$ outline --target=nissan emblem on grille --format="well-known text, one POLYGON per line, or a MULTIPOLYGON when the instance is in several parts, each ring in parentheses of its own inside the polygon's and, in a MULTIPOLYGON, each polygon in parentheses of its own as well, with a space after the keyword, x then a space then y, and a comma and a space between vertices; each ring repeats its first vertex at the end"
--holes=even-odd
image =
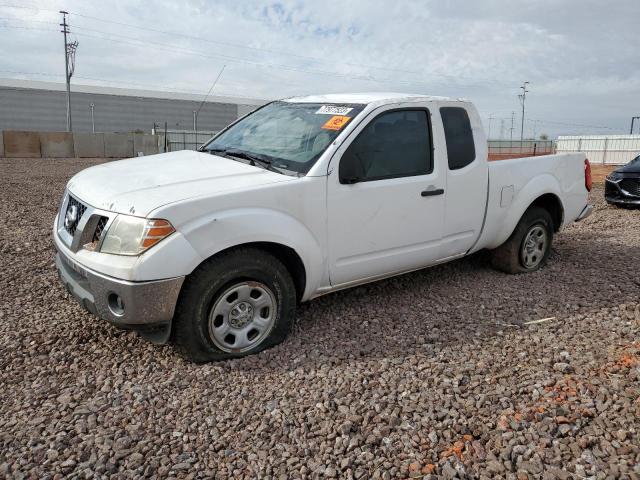
POLYGON ((71 230, 77 220, 78 213, 78 209, 76 205, 70 205, 66 213, 64 220, 64 225, 67 230, 71 230))
POLYGON ((68 196, 68 203, 65 214, 63 220, 63 224, 65 229, 72 237, 74 236, 80 220, 83 216, 86 210, 87 210, 87 206, 80 202, 72 196, 68 196))

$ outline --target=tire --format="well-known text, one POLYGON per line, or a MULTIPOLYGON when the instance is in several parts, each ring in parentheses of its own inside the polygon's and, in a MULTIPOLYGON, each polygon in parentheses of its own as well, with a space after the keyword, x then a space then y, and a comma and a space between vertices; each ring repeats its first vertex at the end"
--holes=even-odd
POLYGON ((545 264, 550 254, 553 237, 553 221, 548 211, 539 207, 530 207, 523 215, 509 239, 499 247, 492 251, 492 266, 497 269, 510 274, 524 273, 536 271, 545 264))
POLYGON ((184 356, 197 363, 247 356, 271 347, 283 341, 290 331, 295 318, 296 300, 296 289, 291 276, 286 267, 274 256, 260 249, 248 247, 235 249, 216 256, 203 263, 186 279, 179 297, 173 322, 172 341, 184 356))

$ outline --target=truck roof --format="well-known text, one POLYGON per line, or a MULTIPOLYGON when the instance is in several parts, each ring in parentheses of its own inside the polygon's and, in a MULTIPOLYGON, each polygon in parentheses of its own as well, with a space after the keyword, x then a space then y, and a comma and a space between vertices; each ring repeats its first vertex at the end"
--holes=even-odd
POLYGON ((431 96, 419 94, 388 92, 365 92, 363 93, 336 93, 320 95, 298 96, 284 99, 284 101, 295 103, 334 103, 363 104, 378 103, 382 104, 403 101, 467 101, 460 98, 453 98, 438 96, 431 96))

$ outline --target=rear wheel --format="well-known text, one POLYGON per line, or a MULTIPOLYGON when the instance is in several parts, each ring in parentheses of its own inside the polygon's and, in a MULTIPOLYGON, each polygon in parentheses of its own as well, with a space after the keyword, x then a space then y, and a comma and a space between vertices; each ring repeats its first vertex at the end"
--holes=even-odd
POLYGON ((547 210, 539 207, 531 207, 525 213, 512 234, 506 242, 492 252, 492 266, 507 273, 522 273, 538 270, 547 260, 550 253, 553 236, 553 224, 551 216, 547 210))
POLYGON ((284 340, 289 332, 295 317, 296 293, 293 281, 286 267, 273 255, 255 248, 239 248, 214 257, 197 268, 186 281, 177 304, 173 327, 173 341, 184 355, 196 362, 202 362, 239 357, 259 352, 284 340))

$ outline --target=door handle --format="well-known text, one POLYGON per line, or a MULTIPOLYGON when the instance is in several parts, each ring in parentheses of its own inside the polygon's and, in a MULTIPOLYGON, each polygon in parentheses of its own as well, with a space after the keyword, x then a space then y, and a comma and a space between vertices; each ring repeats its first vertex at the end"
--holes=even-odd
POLYGON ((431 196, 435 196, 444 194, 444 189, 433 189, 431 190, 426 190, 421 192, 421 196, 424 197, 431 196))

